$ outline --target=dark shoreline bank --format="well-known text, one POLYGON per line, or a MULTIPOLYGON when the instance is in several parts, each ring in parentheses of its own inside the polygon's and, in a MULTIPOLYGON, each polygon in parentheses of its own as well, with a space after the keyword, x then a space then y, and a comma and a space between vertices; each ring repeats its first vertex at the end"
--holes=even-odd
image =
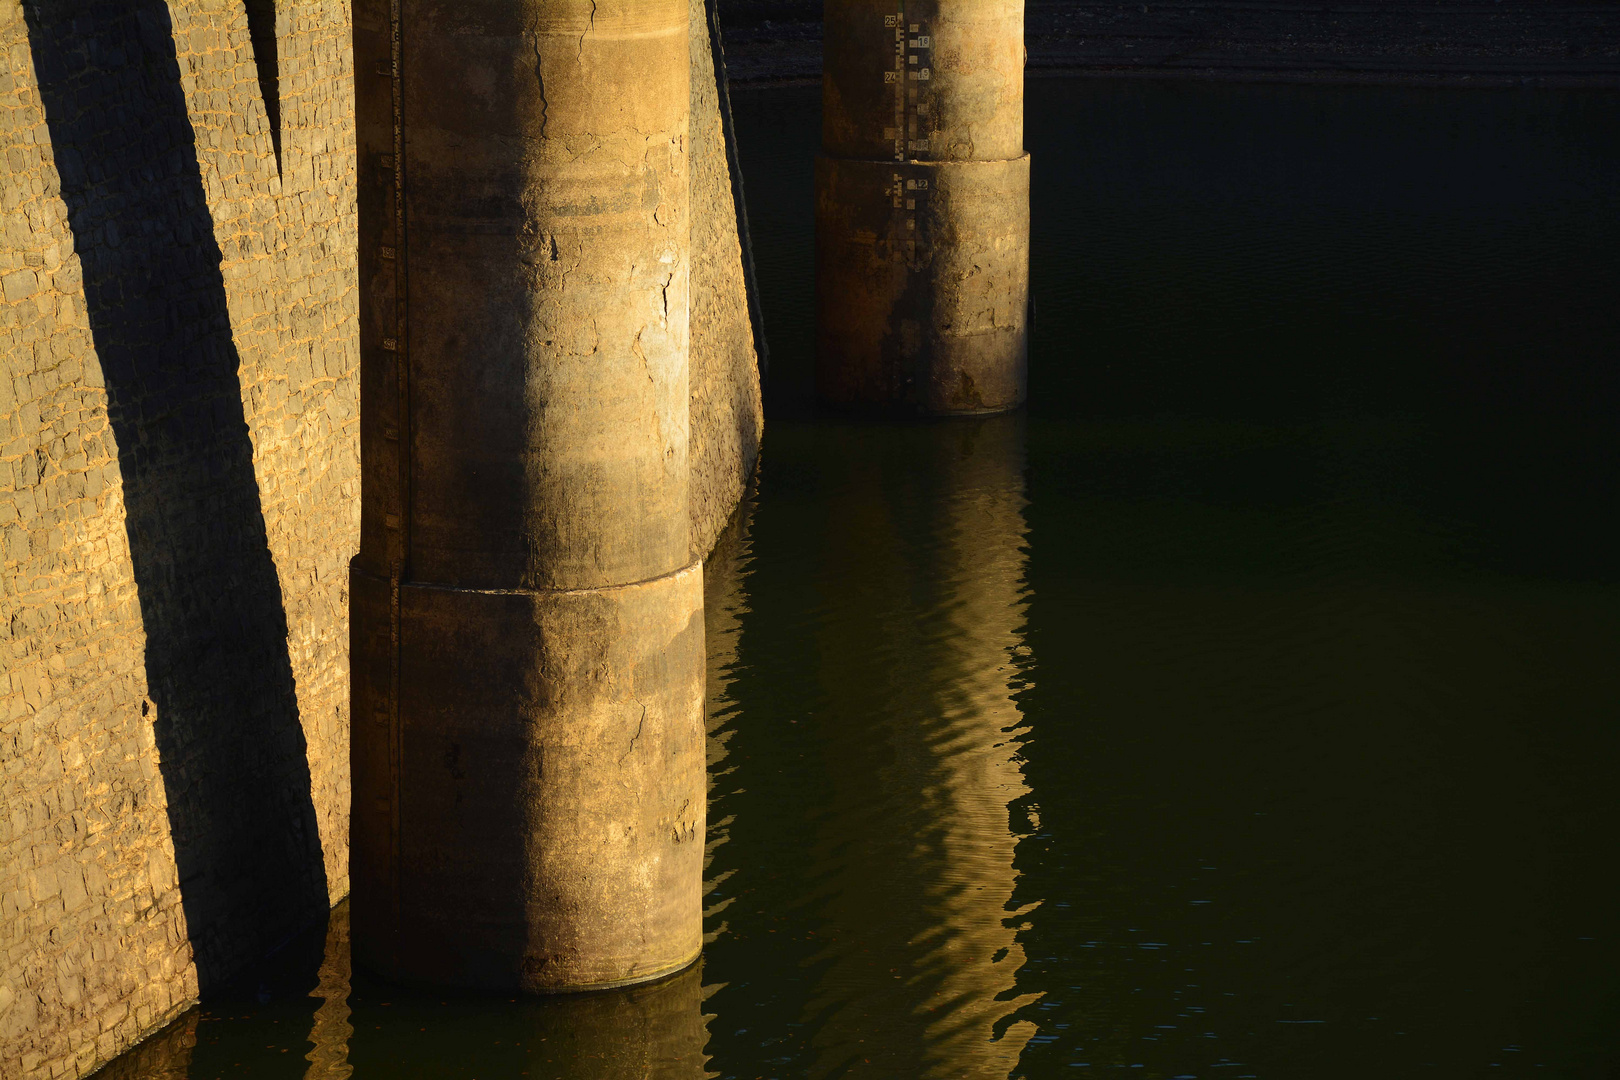
MULTIPOLYGON (((1545 3, 1534 0, 1428 3, 1399 0, 1333 4, 1320 0, 1178 0, 1172 3, 1125 4, 1095 0, 1032 0, 1025 15, 1030 74, 1261 81, 1499 87, 1520 86, 1620 88, 1620 6, 1610 2, 1545 3)), ((822 6, 813 0, 719 0, 729 78, 738 84, 778 84, 820 79, 822 6)))

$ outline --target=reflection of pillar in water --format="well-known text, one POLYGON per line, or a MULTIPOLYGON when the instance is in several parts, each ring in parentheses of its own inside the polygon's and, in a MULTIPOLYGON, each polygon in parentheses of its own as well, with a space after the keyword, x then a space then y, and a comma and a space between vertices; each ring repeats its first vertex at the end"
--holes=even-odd
POLYGON ((1023 956, 1010 903, 1017 879, 1008 804, 1027 793, 1018 756, 1023 721, 1016 699, 1024 619, 1023 418, 1008 416, 946 427, 871 432, 892 445, 852 447, 849 467, 867 474, 846 489, 845 502, 830 517, 841 523, 827 563, 857 577, 844 588, 848 603, 831 614, 822 647, 833 708, 822 722, 842 817, 829 822, 822 847, 829 884, 826 967, 812 1012, 826 1017, 817 1039, 822 1069, 852 1076, 1007 1077, 1035 1028, 1011 1016, 1033 998, 1013 996, 1023 956))
POLYGON ((306 1056, 309 1063, 304 1080, 346 1080, 354 1073, 349 1061, 349 1042, 354 1033, 348 1000, 351 983, 349 903, 345 901, 331 911, 317 985, 310 996, 320 1001, 313 1018, 309 1040, 314 1046, 306 1056))
POLYGON ((1022 686, 1017 663, 1025 651, 1023 418, 1007 417, 968 429, 942 432, 940 472, 944 480, 937 534, 937 573, 943 589, 930 681, 936 689, 943 723, 934 734, 935 778, 928 795, 938 817, 939 872, 930 906, 942 931, 928 941, 930 964, 943 972, 935 1003, 941 1018, 927 1030, 931 1056, 942 1066, 957 1065, 956 1076, 1009 1076, 1035 1026, 1020 1020, 992 1043, 990 1029, 1023 1002, 996 1001, 992 993, 1007 989, 1024 958, 1007 910, 1017 875, 1013 865, 1016 838, 1009 829, 1009 803, 1027 794, 1018 753, 1024 718, 1013 693, 1022 686))
POLYGON ((707 1080, 708 1017, 705 1013, 701 962, 665 978, 587 993, 525 996, 510 1000, 479 995, 429 995, 373 984, 354 999, 356 1010, 349 1058, 358 1077, 527 1077, 531 1080, 707 1080))
POLYGON ((528 1058, 525 1070, 531 1078, 563 1080, 703 1080, 710 1075, 706 1069, 707 1018, 703 1013, 702 964, 695 964, 667 979, 590 994, 556 998, 536 1003, 542 1022, 527 1034, 528 1058))
MULTIPOLYGON (((745 585, 750 554, 751 499, 745 497, 735 517, 721 534, 705 563, 704 599, 705 637, 707 652, 706 685, 707 774, 711 803, 715 785, 731 770, 723 765, 727 745, 736 730, 732 725, 739 708, 729 691, 741 636, 742 620, 749 608, 745 585)), ((707 873, 715 848, 728 841, 730 817, 710 822, 703 867, 707 873)), ((711 892, 718 882, 705 880, 705 896, 711 892)), ((718 911, 704 911, 706 917, 718 911)))
POLYGON ((359 219, 362 492, 360 552, 352 564, 353 925, 356 961, 404 981, 549 992, 652 979, 692 962, 700 949, 703 786, 701 566, 691 558, 688 501, 689 28, 687 0, 357 0, 354 6, 359 219))
POLYGON ((996 412, 1017 406, 1024 398, 1027 343, 1030 158, 1023 149, 1023 1, 1014 0, 827 0, 825 9, 822 154, 816 162, 818 393, 829 404, 939 414, 996 412))

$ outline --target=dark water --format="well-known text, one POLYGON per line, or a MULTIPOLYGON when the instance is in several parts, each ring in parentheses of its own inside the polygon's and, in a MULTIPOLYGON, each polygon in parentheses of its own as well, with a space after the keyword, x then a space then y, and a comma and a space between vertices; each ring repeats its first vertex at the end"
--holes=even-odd
POLYGON ((818 129, 814 88, 734 93, 772 351, 771 419, 757 498, 709 565, 711 756, 709 943, 702 967, 658 986, 560 1001, 421 997, 349 974, 342 908, 326 941, 298 943, 255 998, 223 999, 192 1015, 128 1074, 203 1077, 1070 1077, 1620 1077, 1620 782, 1620 429, 1620 96, 1546 91, 1457 91, 1032 80, 1029 89, 1037 322, 1028 415, 927 425, 854 424, 816 416, 810 404, 810 164, 818 129))

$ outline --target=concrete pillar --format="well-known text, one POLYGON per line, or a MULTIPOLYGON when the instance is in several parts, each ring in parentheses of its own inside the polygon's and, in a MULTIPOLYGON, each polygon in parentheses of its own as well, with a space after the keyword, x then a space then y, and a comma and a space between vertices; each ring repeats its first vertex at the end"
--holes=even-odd
POLYGON ((688 5, 683 0, 356 0, 354 38, 359 136, 363 489, 361 550, 352 567, 353 938, 356 961, 399 980, 543 993, 650 980, 688 965, 699 953, 704 819, 702 567, 688 553, 688 5))
POLYGON ((941 415, 997 412, 1015 407, 1024 400, 1027 345, 1029 156, 1023 150, 1023 0, 827 0, 825 10, 822 153, 817 160, 817 385, 823 402, 846 408, 941 415))

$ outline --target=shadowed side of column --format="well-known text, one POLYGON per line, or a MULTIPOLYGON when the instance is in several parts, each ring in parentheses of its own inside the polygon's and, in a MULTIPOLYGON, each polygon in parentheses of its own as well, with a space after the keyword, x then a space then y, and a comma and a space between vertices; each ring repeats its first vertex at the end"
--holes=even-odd
POLYGON ((362 313, 364 492, 361 553, 353 567, 355 681, 354 940, 358 962, 405 981, 546 992, 601 987, 654 978, 690 963, 700 948, 700 881, 704 825, 702 568, 689 560, 688 473, 689 84, 688 5, 680 0, 485 0, 448 6, 405 0, 391 8, 374 0, 356 13, 357 70, 376 72, 360 101, 362 279, 372 307, 362 313))

